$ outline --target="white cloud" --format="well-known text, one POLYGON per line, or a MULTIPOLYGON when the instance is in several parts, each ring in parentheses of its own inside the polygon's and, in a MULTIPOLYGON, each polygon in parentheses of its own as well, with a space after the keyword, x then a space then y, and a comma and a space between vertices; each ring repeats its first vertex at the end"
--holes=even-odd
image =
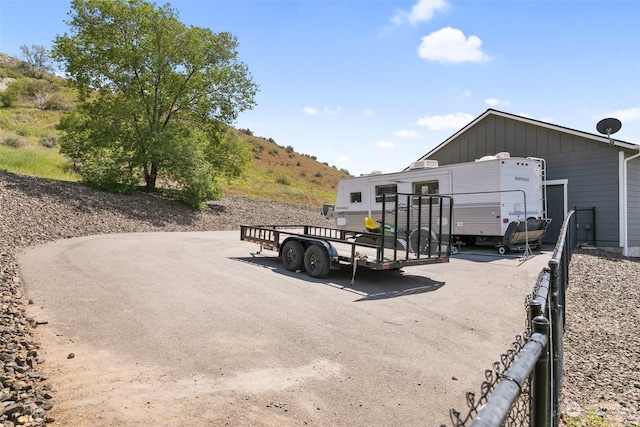
POLYGON ((390 149, 395 147, 395 144, 391 142, 387 141, 377 141, 375 145, 380 148, 386 149, 390 149))
POLYGON ((324 107, 323 110, 324 114, 327 115, 338 115, 341 111, 341 107, 337 106, 335 110, 334 108, 333 110, 327 107, 324 107))
POLYGON ((421 118, 416 123, 421 126, 425 126, 432 130, 455 129, 459 129, 461 128, 473 120, 474 116, 470 115, 470 114, 458 112, 458 113, 442 115, 428 116, 421 118))
POLYGON ((635 107, 633 108, 610 111, 603 116, 594 116, 594 119, 601 119, 605 117, 611 117, 616 118, 624 122, 625 120, 629 121, 636 120, 640 120, 640 107, 635 107))
POLYGON ((375 114, 374 110, 368 109, 364 111, 363 114, 366 117, 370 117, 374 115, 375 114))
POLYGON ((350 162, 350 158, 346 156, 339 156, 336 160, 337 163, 340 164, 345 164, 350 162))
POLYGON ((394 133, 397 137, 404 138, 418 138, 421 136, 419 132, 415 131, 405 130, 398 130, 400 131, 395 131, 394 133))
MULTIPOLYGON (((341 113, 341 107, 339 106, 334 109, 332 109, 328 107, 323 107, 322 112, 322 114, 329 116, 335 116, 341 113)), ((316 115, 321 114, 319 110, 313 107, 304 107, 303 110, 304 113, 310 115, 316 115)))
POLYGON ((555 119, 552 117, 537 117, 533 115, 529 114, 525 112, 522 112, 518 114, 517 115, 522 117, 531 119, 548 123, 554 123, 555 119))
POLYGON ((419 56, 426 60, 444 63, 479 62, 484 62, 490 59, 481 49, 482 42, 480 38, 474 35, 467 37, 461 30, 449 27, 445 27, 422 38, 422 41, 418 49, 419 56))
POLYGON ((399 11, 390 19, 393 24, 400 25, 407 22, 413 25, 425 21, 429 21, 433 16, 436 11, 443 11, 450 5, 444 0, 419 0, 412 8, 410 12, 399 11))
POLYGON ((507 106, 511 105, 511 102, 507 100, 500 100, 496 98, 487 98, 486 100, 485 98, 485 103, 489 106, 498 106, 502 105, 503 106, 507 106))

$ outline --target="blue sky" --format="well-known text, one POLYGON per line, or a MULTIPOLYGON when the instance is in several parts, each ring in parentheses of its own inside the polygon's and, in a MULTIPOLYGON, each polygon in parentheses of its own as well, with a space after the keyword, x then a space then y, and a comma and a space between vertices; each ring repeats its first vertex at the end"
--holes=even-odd
MULTIPOLYGON (((170 0, 183 23, 208 28, 215 32, 229 31, 239 38, 239 58, 247 64, 259 89, 256 108, 241 115, 234 127, 251 129, 255 135, 273 139, 282 146, 293 146, 296 151, 316 156, 318 160, 357 174, 380 170, 387 173, 401 170, 490 108, 592 133, 599 119, 612 116, 620 119, 624 125, 614 138, 640 145, 640 0, 495 1, 415 0, 170 0)), ((70 2, 58 0, 0 0, 0 52, 20 57, 20 44, 50 46, 56 35, 68 31, 65 22, 70 2)))

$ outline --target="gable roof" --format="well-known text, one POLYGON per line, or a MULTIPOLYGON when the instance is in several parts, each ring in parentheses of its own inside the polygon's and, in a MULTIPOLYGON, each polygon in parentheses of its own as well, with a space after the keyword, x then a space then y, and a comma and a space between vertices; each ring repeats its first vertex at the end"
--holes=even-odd
MULTIPOLYGON (((485 118, 490 115, 500 116, 509 119, 569 134, 601 142, 610 145, 609 139, 605 136, 590 133, 576 130, 569 128, 513 114, 508 113, 493 109, 487 109, 484 113, 459 130, 455 133, 419 159, 417 160, 422 160, 426 159, 444 147, 463 133, 485 118)), ((614 146, 627 149, 636 150, 640 149, 640 146, 632 143, 616 140, 613 137, 614 146)))

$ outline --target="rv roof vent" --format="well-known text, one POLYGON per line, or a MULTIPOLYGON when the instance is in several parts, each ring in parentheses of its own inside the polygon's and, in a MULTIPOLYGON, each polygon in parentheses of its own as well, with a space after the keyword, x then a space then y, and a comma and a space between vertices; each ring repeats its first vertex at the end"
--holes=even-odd
POLYGON ((439 165, 437 160, 419 160, 421 161, 412 162, 409 167, 410 170, 413 169, 434 168, 437 168, 439 165))
POLYGON ((475 160, 476 162, 480 162, 493 160, 497 160, 497 158, 496 156, 488 155, 475 160))
POLYGON ((508 152, 500 152, 495 154, 495 157, 499 159, 506 159, 510 158, 510 153, 508 152))
POLYGON ((381 175, 382 173, 382 171, 376 170, 374 171, 373 171, 368 175, 381 175))

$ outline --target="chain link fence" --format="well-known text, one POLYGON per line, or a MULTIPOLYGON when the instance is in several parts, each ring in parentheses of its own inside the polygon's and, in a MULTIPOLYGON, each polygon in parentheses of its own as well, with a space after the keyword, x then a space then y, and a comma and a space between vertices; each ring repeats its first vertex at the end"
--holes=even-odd
POLYGON ((563 338, 565 327, 565 291, 569 283, 569 266, 572 254, 577 245, 577 234, 576 211, 572 210, 565 219, 551 259, 546 267, 539 274, 532 293, 525 298, 526 321, 523 334, 517 336, 509 349, 500 356, 500 361, 493 364, 492 369, 487 369, 479 393, 467 392, 466 397, 467 408, 463 411, 450 409, 451 426, 491 427, 498 426, 559 426, 560 400, 563 377, 563 338))

